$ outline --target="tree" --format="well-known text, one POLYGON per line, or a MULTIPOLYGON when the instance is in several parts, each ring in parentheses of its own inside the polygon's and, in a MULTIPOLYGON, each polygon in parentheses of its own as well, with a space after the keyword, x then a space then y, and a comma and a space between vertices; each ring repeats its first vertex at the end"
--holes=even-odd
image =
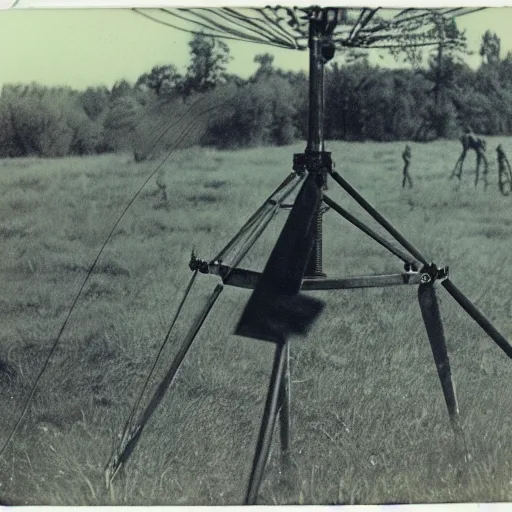
POLYGON ((458 29, 454 18, 448 19, 434 11, 431 15, 431 21, 433 25, 432 32, 437 43, 434 52, 429 56, 427 69, 418 71, 428 80, 434 83, 430 92, 433 96, 433 106, 426 112, 430 112, 425 122, 432 128, 437 138, 448 136, 453 127, 454 120, 451 118, 454 112, 446 92, 453 87, 454 79, 454 68, 459 61, 462 54, 467 53, 467 45, 465 33, 458 29))
POLYGON ((230 60, 229 49, 225 43, 212 37, 207 36, 200 32, 195 35, 189 44, 191 59, 184 81, 184 93, 187 95, 193 92, 204 92, 212 89, 217 85, 225 80, 226 69, 230 60))
POLYGON ((498 36, 494 33, 487 29, 482 38, 480 49, 480 55, 482 59, 483 64, 492 65, 499 64, 500 60, 501 42, 498 36))
MULTIPOLYGON (((453 121, 449 119, 453 112, 446 93, 453 81, 453 68, 460 60, 461 55, 467 53, 467 45, 465 32, 458 29, 455 18, 448 18, 438 11, 433 10, 421 21, 432 28, 421 35, 418 35, 419 39, 434 41, 434 51, 430 51, 428 55, 428 69, 418 69, 419 73, 434 84, 431 90, 433 102, 429 111, 428 119, 426 119, 427 131, 433 130, 437 138, 447 136, 448 125, 453 121)), ((391 53, 397 59, 402 57, 414 67, 418 67, 424 60, 424 48, 414 44, 414 36, 411 40, 396 48, 392 49, 391 53)))
POLYGON ((177 92, 181 86, 184 78, 178 73, 177 69, 173 64, 163 66, 157 66, 153 67, 150 73, 145 73, 139 77, 135 85, 137 87, 146 87, 155 92, 157 96, 170 96, 177 92))
POLYGON ((433 91, 434 95, 434 125, 437 137, 447 136, 447 123, 446 114, 447 112, 446 99, 444 95, 445 90, 451 86, 453 78, 453 65, 458 55, 466 51, 467 45, 464 34, 457 28, 455 19, 449 20, 441 16, 437 16, 434 20, 436 30, 438 35, 438 42, 435 56, 431 57, 429 64, 431 73, 434 83, 433 91))
POLYGON ((109 91, 104 87, 89 87, 81 94, 80 101, 83 109, 89 118, 94 121, 98 119, 103 112, 108 108, 108 99, 109 91))
POLYGON ((274 60, 274 56, 268 53, 263 54, 259 54, 254 57, 254 62, 260 64, 254 76, 255 81, 256 80, 263 76, 270 76, 274 71, 273 64, 274 60))
POLYGON ((297 132, 295 124, 296 104, 296 94, 294 88, 286 78, 275 74, 268 76, 262 76, 257 80, 252 80, 237 89, 228 107, 224 109, 219 119, 210 125, 209 134, 210 143, 220 148, 227 149, 266 145, 285 145, 293 142, 297 132))
POLYGON ((105 138, 105 143, 108 149, 112 150, 127 149, 132 147, 134 131, 137 124, 137 116, 139 112, 140 106, 133 96, 122 96, 113 102, 104 122, 105 138))
POLYGON ((110 93, 110 100, 113 101, 125 96, 129 96, 132 92, 132 88, 131 84, 127 81, 123 79, 116 82, 113 86, 110 93))

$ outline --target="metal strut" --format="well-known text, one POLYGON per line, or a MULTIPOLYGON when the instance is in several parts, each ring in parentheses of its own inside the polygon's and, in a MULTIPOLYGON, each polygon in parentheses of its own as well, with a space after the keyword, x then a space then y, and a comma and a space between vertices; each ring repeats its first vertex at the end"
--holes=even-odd
MULTIPOLYGON (((407 253, 393 246, 385 239, 323 194, 323 202, 387 249, 405 263, 405 271, 401 274, 362 276, 334 279, 328 279, 316 273, 321 268, 318 248, 312 252, 307 268, 315 271, 304 275, 300 286, 300 290, 323 290, 390 286, 403 284, 418 285, 418 300, 457 445, 465 460, 469 457, 459 415, 459 411, 442 322, 434 286, 435 281, 440 281, 442 285, 462 307, 484 330, 507 355, 512 358, 512 347, 490 322, 448 278, 448 267, 442 268, 428 262, 425 256, 333 169, 330 153, 323 151, 315 153, 307 152, 294 155, 294 171, 300 175, 308 174, 311 178, 315 177, 316 185, 321 190, 328 174, 375 220, 403 247, 407 253)), ((255 504, 268 457, 277 415, 280 414, 281 446, 283 453, 287 453, 290 440, 290 413, 289 383, 287 379, 289 342, 286 335, 276 343, 274 363, 269 385, 265 407, 256 447, 245 503, 255 504)), ((224 284, 246 288, 256 288, 263 274, 238 268, 236 264, 228 266, 223 264, 221 260, 210 261, 194 259, 190 268, 220 276, 224 284)), ((294 309, 292 294, 287 300, 291 309, 294 309)), ((317 242, 320 238, 317 230, 315 234, 317 242)), ((279 207, 279 201, 272 201, 275 206, 279 207)), ((317 223, 311 229, 317 229, 317 223)))
POLYGON ((223 286, 219 284, 215 288, 204 307, 199 313, 183 341, 183 342, 168 371, 154 393, 149 403, 133 427, 131 432, 125 436, 118 451, 112 456, 105 472, 107 487, 108 488, 119 471, 126 463, 139 441, 144 428, 151 417, 162 400, 165 393, 173 381, 182 363, 199 331, 223 289, 223 286))
MULTIPOLYGON (((309 25, 309 107, 308 138, 305 153, 294 155, 294 168, 301 168, 317 176, 317 186, 321 189, 325 189, 327 182, 327 176, 332 168, 330 153, 325 152, 324 141, 324 112, 325 108, 324 85, 324 76, 325 64, 334 57, 335 48, 331 38, 337 23, 340 10, 336 8, 320 8, 312 12, 309 25)), ((314 236, 315 240, 306 269, 305 276, 311 278, 324 277, 323 266, 323 208, 319 205, 314 218, 314 236)))
MULTIPOLYGON (((299 174, 308 173, 309 183, 313 182, 317 190, 317 197, 321 198, 321 190, 326 188, 327 176, 332 169, 331 155, 324 148, 324 66, 334 55, 334 46, 331 39, 332 33, 337 23, 338 9, 320 8, 312 13, 309 25, 309 40, 310 70, 308 139, 305 153, 294 155, 293 170, 299 174)), ((287 334, 294 330, 283 326, 282 340, 275 339, 276 343, 274 365, 271 377, 247 493, 245 504, 255 504, 268 456, 278 408, 281 401, 281 438, 283 451, 287 450, 289 442, 289 388, 284 381, 284 376, 287 372, 289 351, 287 334)), ((320 199, 316 206, 309 228, 304 234, 305 239, 312 240, 308 256, 300 278, 313 279, 325 277, 322 266, 322 247, 323 231, 322 218, 324 211, 320 199)), ((281 235, 262 275, 255 286, 255 291, 249 302, 255 301, 262 305, 262 301, 257 299, 259 287, 262 288, 262 281, 268 276, 270 261, 282 273, 287 274, 290 270, 283 267, 275 258, 278 252, 283 250, 285 226, 281 235)), ((253 312, 251 321, 261 330, 259 338, 273 339, 274 335, 262 335, 268 322, 258 323, 253 312)), ((292 265, 296 268, 290 272, 290 280, 295 280, 298 275, 299 255, 292 265)), ((307 307, 303 304, 303 319, 299 311, 294 312, 297 324, 305 320, 307 307)), ((292 307, 297 298, 290 289, 285 293, 289 295, 288 302, 292 307)), ((283 312, 287 309, 283 305, 284 296, 277 301, 278 294, 272 300, 275 306, 281 301, 280 308, 283 312)), ((280 283, 285 288, 295 288, 295 285, 280 283)), ((297 224, 301 215, 296 209, 297 224)), ((294 291, 299 291, 301 287, 299 282, 294 291)), ((291 242, 293 238, 292 233, 288 233, 291 242)), ((273 317, 272 324, 279 320, 273 317)), ((305 227, 296 225, 299 230, 305 227)), ((250 309, 246 308, 245 316, 250 309)), ((310 315, 315 316, 311 309, 310 315)), ((295 215, 292 209, 291 216, 295 215)), ((268 314, 273 314, 269 309, 268 314)), ((307 209, 304 204, 303 210, 307 209)))
MULTIPOLYGON (((188 267, 195 273, 180 305, 164 342, 168 339, 197 273, 215 273, 210 271, 211 267, 215 268, 222 259, 231 260, 231 266, 223 265, 223 280, 226 280, 258 239, 282 206, 283 203, 297 187, 302 180, 303 175, 293 171, 276 189, 250 218, 233 238, 212 262, 198 258, 193 250, 188 267)), ((143 429, 160 403, 165 393, 173 381, 189 349, 212 308, 223 289, 223 285, 219 284, 210 297, 188 332, 170 368, 137 421, 130 425, 133 420, 134 411, 130 414, 119 448, 112 456, 105 470, 106 483, 108 488, 121 468, 125 465, 138 443, 142 434, 143 429)), ((282 412, 283 443, 288 444, 289 429, 284 425, 289 423, 288 413, 289 409, 288 400, 289 395, 285 391, 286 383, 284 379, 279 392, 279 406, 282 412)), ((137 409, 142 397, 145 387, 135 405, 137 409)), ((288 368, 287 360, 284 368, 288 368)))
POLYGON ((418 292, 418 299, 429 339, 450 418, 457 442, 466 460, 469 456, 459 419, 459 414, 454 385, 451 376, 451 372, 439 308, 433 286, 435 281, 439 280, 445 289, 507 355, 512 359, 512 346, 484 315, 476 307, 451 281, 448 276, 448 268, 439 268, 433 263, 428 263, 424 255, 412 244, 388 221, 336 172, 332 171, 330 176, 368 213, 383 227, 417 260, 422 263, 423 267, 420 271, 420 284, 418 292))
POLYGON ((421 283, 418 288, 418 299, 420 307, 435 363, 455 437, 458 449, 466 461, 469 459, 465 438, 460 421, 458 404, 454 385, 451 374, 451 370, 442 321, 433 280, 421 283))
POLYGON ((273 435, 278 409, 281 408, 281 445, 283 450, 287 450, 289 443, 289 403, 283 387, 285 384, 285 377, 288 364, 289 353, 288 342, 283 343, 276 343, 273 367, 268 389, 267 396, 250 476, 247 492, 244 505, 252 505, 256 503, 258 491, 260 487, 269 453, 273 435))
MULTIPOLYGON (((511 359, 512 347, 490 322, 448 278, 448 268, 439 268, 431 262, 332 168, 331 153, 324 151, 324 66, 334 55, 332 35, 340 9, 318 8, 311 10, 309 21, 309 51, 310 61, 308 139, 305 152, 293 155, 293 172, 247 222, 216 258, 210 261, 200 259, 193 253, 190 262, 191 271, 220 275, 223 284, 255 289, 237 328, 236 334, 275 343, 274 360, 245 500, 246 505, 256 503, 270 449, 276 421, 279 414, 282 452, 287 454, 290 442, 289 335, 304 334, 323 308, 323 302, 300 294, 301 290, 345 289, 410 284, 418 284, 418 299, 451 422, 457 440, 467 455, 443 327, 434 285, 437 280, 511 359), (328 280, 323 272, 322 261, 322 192, 326 187, 329 175, 375 220, 397 241, 408 254, 394 247, 386 240, 324 195, 323 202, 379 243, 405 263, 404 273, 388 275, 359 276, 328 280), (283 230, 262 274, 238 268, 239 264, 288 197, 305 175, 306 179, 283 230), (242 242, 241 250, 233 251, 242 242)), ((114 459, 111 470, 117 471, 127 459, 140 437, 143 428, 171 382, 198 331, 222 289, 219 284, 209 302, 186 337, 172 366, 135 428, 130 438, 123 441, 124 450, 114 459)))
MULTIPOLYGON (((295 154, 293 162, 293 169, 299 173, 304 173, 313 174, 316 179, 316 185, 321 191, 326 188, 328 174, 332 169, 332 161, 330 152, 323 151, 311 151, 307 149, 305 153, 295 154)), ((325 209, 319 204, 313 220, 314 238, 314 242, 307 266, 305 276, 309 278, 316 278, 325 277, 323 270, 323 259, 322 255, 323 243, 323 216, 325 209)))

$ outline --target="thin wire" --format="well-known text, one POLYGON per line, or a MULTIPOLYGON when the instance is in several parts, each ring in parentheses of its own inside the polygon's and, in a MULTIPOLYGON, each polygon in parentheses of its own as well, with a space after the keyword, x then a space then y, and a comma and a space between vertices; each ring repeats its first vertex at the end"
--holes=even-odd
MULTIPOLYGON (((279 22, 279 19, 276 19, 274 22, 267 17, 264 12, 258 11, 260 15, 263 15, 267 19, 270 24, 273 31, 277 34, 286 36, 293 44, 295 47, 296 43, 296 36, 288 31, 288 29, 283 28, 279 22)), ((294 31, 302 35, 303 33, 301 29, 300 25, 298 25, 297 29, 294 31)), ((266 25, 265 20, 258 20, 265 25, 266 25)), ((288 25, 293 32, 294 28, 290 25, 288 25)), ((277 15, 276 11, 273 12, 277 15)))
MULTIPOLYGON (((111 457, 111 462, 115 461, 115 457, 122 455, 131 441, 138 433, 128 436, 134 425, 133 419, 149 383, 163 351, 169 339, 174 326, 185 302, 195 279, 198 273, 196 269, 191 279, 176 313, 159 350, 156 358, 146 379, 141 392, 137 400, 131 410, 123 430, 122 441, 111 457)), ((236 266, 254 244, 263 231, 278 212, 280 202, 272 206, 272 211, 265 212, 258 220, 257 224, 253 228, 248 238, 239 250, 235 258, 235 261, 232 266, 236 266)), ((137 422, 137 427, 142 427, 146 420, 147 408, 141 420, 137 422)), ((289 191, 287 195, 292 191, 289 191)))
POLYGON ((361 31, 364 31, 365 27, 367 26, 377 13, 379 9, 377 7, 376 9, 372 9, 368 14, 366 18, 367 19, 361 20, 361 24, 358 30, 356 30, 354 34, 351 34, 351 38, 350 36, 349 41, 358 36, 361 31))
POLYGON ((230 276, 233 270, 242 260, 248 251, 254 244, 264 230, 279 211, 279 205, 274 205, 271 209, 264 213, 253 227, 246 239, 244 244, 239 248, 232 262, 229 266, 229 269, 224 277, 224 280, 230 276))
MULTIPOLYGON (((63 323, 47 357, 38 375, 35 380, 22 411, 14 427, 0 451, 0 457, 2 457, 7 447, 12 440, 27 412, 32 399, 42 376, 46 370, 55 351, 60 341, 62 335, 81 295, 95 268, 98 261, 120 222, 124 217, 126 213, 150 180, 160 169, 193 127, 193 122, 187 128, 179 139, 171 148, 168 154, 156 168, 142 184, 122 212, 120 216, 114 224, 109 233, 79 289, 79 290, 63 323)), ((222 104, 204 111, 203 114, 221 106, 222 104)))
POLYGON ((265 24, 262 25, 258 24, 258 20, 254 20, 248 17, 240 15, 235 12, 230 12, 229 9, 224 8, 217 10, 211 12, 224 19, 229 20, 233 23, 234 18, 238 24, 245 29, 259 33, 265 37, 272 39, 278 36, 271 25, 270 27, 265 24))
MULTIPOLYGON (((365 47, 361 46, 362 48, 379 49, 386 49, 403 48, 403 44, 381 44, 377 45, 370 43, 365 47)), ((407 47, 412 48, 423 47, 434 46, 438 44, 437 42, 426 42, 422 43, 407 43, 407 47)))
POLYGON ((362 22, 363 17, 366 11, 366 8, 363 8, 360 12, 359 16, 356 22, 353 26, 348 37, 347 41, 350 42, 353 38, 359 31, 360 30, 359 26, 362 22))
MULTIPOLYGON (((183 28, 165 21, 161 20, 143 12, 133 7, 132 11, 157 23, 191 34, 195 35, 198 33, 197 30, 192 30, 183 28)), ((243 38, 235 37, 227 35, 223 35, 219 36, 214 34, 205 34, 214 37, 220 37, 228 40, 243 41, 247 42, 249 40, 243 38)), ((286 46, 274 44, 269 42, 262 41, 255 39, 251 41, 255 43, 269 45, 281 48, 293 49, 293 47, 286 46)), ((172 15, 173 14, 167 11, 167 13, 172 15)))
POLYGON ((262 27, 257 24, 252 20, 248 18, 241 16, 234 15, 230 13, 226 10, 221 8, 221 9, 214 10, 206 9, 225 21, 230 23, 234 23, 247 30, 267 39, 272 39, 274 36, 271 31, 268 30, 268 27, 262 27))
POLYGON ((196 100, 184 114, 178 118, 178 122, 174 124, 169 125, 164 131, 155 141, 151 147, 150 152, 154 149, 158 143, 169 131, 172 128, 180 121, 184 118, 191 113, 192 109, 194 109, 208 98, 207 96, 202 96, 200 99, 196 100))
POLYGON ((261 205, 258 209, 246 222, 237 233, 227 244, 213 260, 214 262, 223 260, 225 256, 239 240, 249 229, 264 213, 264 211, 269 209, 270 201, 287 186, 291 183, 293 179, 297 176, 295 172, 292 172, 274 191, 261 205))
MULTIPOLYGON (((169 124, 169 123, 164 121, 161 125, 166 127, 155 140, 147 153, 151 153, 155 148, 158 143, 169 131, 172 127, 177 127, 179 124, 190 112, 207 99, 206 95, 198 99, 190 106, 188 110, 181 115, 175 122, 169 124)), ((161 108, 161 105, 157 105, 151 109, 152 113, 158 108, 161 108)), ((140 124, 146 116, 146 114, 139 120, 140 124)))
MULTIPOLYGON (((406 9, 397 14, 394 18, 388 21, 383 21, 375 26, 364 29, 359 31, 362 36, 381 31, 388 31, 387 34, 381 35, 379 39, 398 37, 398 35, 389 33, 392 30, 399 30, 401 26, 411 21, 415 21, 417 25, 415 30, 422 28, 427 30, 427 27, 421 24, 422 20, 431 16, 436 13, 445 18, 452 13, 452 18, 464 16, 481 10, 485 8, 465 9, 457 8, 455 9, 449 9, 445 10, 433 9, 420 10, 420 14, 414 9, 406 9), (407 12, 411 12, 411 15, 405 18, 396 19, 407 12), (464 12, 457 12, 462 10, 464 12)), ((395 48, 404 45, 393 45, 391 44, 379 46, 373 46, 371 40, 367 45, 373 48, 395 48)), ((358 42, 356 41, 353 45, 365 46, 365 40, 358 42)), ((423 45, 425 46, 433 44, 437 44, 437 42, 431 42, 423 45)), ((417 43, 415 44, 408 44, 408 46, 421 46, 417 43)), ((336 41, 343 45, 343 41, 336 41)))
MULTIPOLYGON (((193 10, 189 9, 182 9, 191 15, 203 20, 207 23, 213 25, 214 29, 220 31, 218 32, 224 33, 228 30, 230 33, 239 37, 245 38, 253 40, 255 37, 247 35, 247 34, 221 24, 211 19, 205 14, 198 12, 200 9, 193 10)), ((263 33, 259 33, 259 35, 265 42, 269 42, 279 44, 283 44, 282 40, 276 38, 272 38, 268 36, 263 33)), ((207 27, 204 24, 193 20, 188 20, 193 23, 197 23, 201 25, 207 27)), ((215 12, 210 12, 210 10, 206 8, 207 14, 219 14, 215 12)), ((235 21, 231 20, 230 22, 236 25, 240 25, 235 21)))
POLYGON ((130 412, 123 431, 123 440, 124 440, 129 430, 129 426, 133 419, 149 383, 163 351, 170 337, 171 333, 193 285, 198 274, 197 269, 193 274, 188 284, 184 294, 164 339, 158 351, 155 359, 145 381, 141 391, 130 412))
MULTIPOLYGON (((261 9, 261 14, 270 24, 274 24, 275 27, 279 29, 282 33, 289 37, 290 35, 279 23, 275 23, 267 14, 265 10, 261 9)), ((293 39, 295 43, 295 38, 293 38, 293 39)))
MULTIPOLYGON (((118 455, 123 453, 133 437, 133 435, 128 438, 128 433, 132 430, 134 417, 153 374, 162 353, 170 337, 173 328, 184 304, 189 294, 190 290, 199 271, 196 270, 193 275, 171 324, 167 332, 163 342, 158 352, 157 356, 147 377, 138 399, 135 403, 126 422, 122 438, 123 440, 113 456, 111 457, 111 461, 118 455)), ((266 219, 261 219, 253 229, 247 240, 238 251, 237 259, 239 262, 255 242, 259 236, 276 214, 278 209, 278 205, 276 205, 266 219)), ((141 417, 141 421, 137 421, 137 427, 144 426, 149 405, 141 417)), ((236 261, 233 266, 237 265, 236 261)), ((161 388, 161 384, 157 387, 161 388)))
MULTIPOLYGON (((218 35, 214 34, 210 36, 215 37, 225 37, 225 34, 228 33, 227 27, 215 28, 215 22, 208 21, 214 25, 213 27, 209 26, 202 22, 187 18, 186 16, 179 14, 175 11, 172 11, 165 9, 160 10, 170 15, 186 21, 189 23, 215 31, 219 33, 218 35)), ((239 32, 231 29, 228 30, 231 36, 243 41, 256 42, 267 44, 271 44, 282 47, 283 45, 269 39, 259 39, 239 32)), ((190 10, 182 9, 180 11, 186 12, 192 16, 195 16, 204 19, 201 15, 190 10)))
POLYGON ((130 436, 118 457, 112 456, 106 471, 108 475, 107 486, 108 487, 121 467, 125 464, 138 443, 142 434, 144 428, 161 402, 166 392, 173 381, 184 359, 207 317, 223 289, 223 285, 218 284, 210 296, 205 306, 197 317, 189 330, 172 363, 169 369, 153 394, 148 404, 141 415, 135 432, 130 436), (108 474, 111 469, 113 469, 112 473, 108 474))
MULTIPOLYGON (((206 11, 210 16, 214 15, 215 16, 223 17, 225 20, 228 15, 230 23, 237 25, 241 28, 247 28, 239 24, 242 20, 245 24, 249 23, 257 27, 261 36, 269 40, 268 32, 270 35, 270 40, 288 46, 295 47, 295 42, 289 33, 283 31, 281 27, 273 20, 266 17, 269 27, 262 19, 261 22, 265 24, 263 27, 256 24, 254 19, 250 20, 246 16, 237 14, 230 12, 225 9, 220 9, 203 8, 199 9, 187 9, 190 14, 199 17, 208 22, 221 27, 222 31, 231 30, 227 27, 220 25, 205 15, 201 15, 195 11, 206 11), (285 39, 282 38, 284 34, 285 39)), ((259 14, 265 16, 265 10, 258 10, 259 14)), ((242 37, 246 37, 244 33, 241 33, 242 37)), ((240 36, 240 31, 236 33, 240 36)))
MULTIPOLYGON (((273 204, 268 201, 263 204, 261 209, 261 214, 250 223, 248 222, 239 232, 238 240, 233 240, 221 251, 220 258, 216 259, 225 259, 225 255, 229 253, 235 246, 238 241, 252 228, 252 232, 245 239, 250 241, 256 232, 261 233, 258 229, 263 225, 266 226, 262 229, 264 230, 268 224, 274 217, 279 210, 281 203, 289 196, 302 180, 298 179, 294 184, 292 180, 279 191, 286 190, 282 197, 277 200, 273 204), (285 190, 285 186, 290 189, 285 190)), ((226 279, 231 273, 233 268, 237 266, 243 258, 247 251, 243 247, 238 252, 229 266, 230 268, 224 279, 226 279)), ((252 243, 249 247, 252 247, 252 243)), ((246 242, 246 244, 251 242, 246 242)))
POLYGON ((273 31, 273 27, 268 27, 262 20, 250 17, 251 16, 244 16, 240 14, 234 10, 229 8, 222 8, 221 10, 226 16, 230 16, 235 18, 245 23, 253 26, 260 30, 265 30, 271 35, 275 35, 277 34, 273 31), (261 22, 264 25, 260 25, 261 22))
MULTIPOLYGON (((215 27, 215 24, 213 24, 213 27, 206 24, 200 21, 192 20, 180 13, 185 12, 193 16, 197 16, 201 19, 199 15, 186 9, 180 9, 179 12, 167 10, 168 9, 161 9, 161 11, 169 14, 175 17, 191 23, 195 24, 206 29, 215 31, 220 33, 220 37, 227 32, 226 31, 225 27, 219 28, 221 29, 215 27)), ((233 31, 232 34, 240 37, 238 32, 233 31)))
POLYGON ((234 269, 243 259, 249 250, 250 250, 273 219, 279 212, 281 203, 293 192, 302 181, 301 179, 296 182, 291 184, 290 189, 286 191, 269 212, 269 214, 265 213, 267 217, 260 220, 253 230, 246 243, 238 252, 224 277, 224 281, 230 276, 234 269))
MULTIPOLYGON (((245 16, 234 9, 224 8, 217 10, 206 8, 189 9, 185 8, 172 10, 166 9, 160 9, 165 13, 210 31, 209 36, 235 40, 239 40, 293 49, 303 50, 307 48, 306 37, 301 31, 301 26, 286 28, 280 23, 277 8, 270 8, 254 9, 261 18, 245 16), (214 15, 240 27, 237 29, 217 22, 209 17, 214 15), (253 36, 246 32, 240 32, 240 29, 251 32, 257 32, 263 40, 253 36), (266 21, 267 28, 260 25, 266 21), (208 11, 207 15, 198 11, 208 11), (274 17, 268 13, 270 9, 274 17), (273 34, 269 40, 270 31, 273 34), (253 29, 246 25, 252 25, 253 29)), ((378 19, 373 27, 368 26, 378 9, 371 10, 363 9, 360 13, 359 18, 347 35, 342 35, 339 30, 335 32, 333 41, 341 47, 382 48, 390 49, 400 47, 407 44, 413 47, 426 46, 437 44, 433 41, 419 43, 407 43, 409 37, 419 36, 418 31, 427 29, 421 22, 436 12, 443 17, 458 17, 480 11, 485 8, 452 8, 450 9, 405 9, 401 11, 390 20, 378 19), (377 46, 373 46, 376 42, 399 37, 396 31, 406 24, 414 22, 416 26, 405 35, 405 41, 400 44, 391 42, 377 46), (369 34, 383 33, 375 38, 368 38, 369 34)), ((135 9, 140 14, 154 21, 188 33, 197 34, 197 30, 190 30, 156 18, 135 9)), ((301 9, 304 13, 308 14, 308 9, 301 9)))

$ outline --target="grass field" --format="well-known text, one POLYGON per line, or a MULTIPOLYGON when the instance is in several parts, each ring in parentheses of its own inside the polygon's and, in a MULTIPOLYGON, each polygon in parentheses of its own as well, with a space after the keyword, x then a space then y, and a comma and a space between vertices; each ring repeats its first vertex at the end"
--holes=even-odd
MULTIPOLYGON (((226 288, 188 355, 174 385, 146 429, 136 451, 109 493, 105 488, 103 471, 190 277, 188 262, 192 246, 203 259, 213 257, 291 169, 292 153, 303 151, 303 143, 292 147, 219 152, 196 149, 173 154, 162 170, 169 197, 163 204, 152 179, 119 225, 88 283, 17 434, 0 461, 0 502, 36 505, 210 505, 239 504, 243 501, 271 367, 273 348, 268 344, 231 335, 250 292, 226 288)), ((380 289, 321 292, 328 305, 309 337, 292 342, 292 466, 282 472, 277 435, 259 496, 259 504, 354 504, 473 501, 510 501, 512 495, 512 363, 442 289, 439 294, 463 424, 473 459, 464 469, 453 448, 453 437, 416 296, 415 286, 380 289)), ((156 163, 134 164, 127 155, 55 160, 0 160, 0 412, 0 446, 4 443, 92 262, 121 211, 156 163)), ((403 143, 329 144, 338 171, 436 263, 449 266, 452 279, 509 339, 512 335, 511 269, 512 198, 499 195, 493 150, 498 143, 510 147, 510 139, 488 139, 491 161, 489 190, 473 186, 474 156, 469 156, 462 184, 447 180, 461 150, 456 140, 413 146, 411 172, 415 186, 411 191, 400 189, 403 143)), ((324 269, 332 276, 402 271, 402 264, 334 213, 325 215, 324 269)), ((200 276, 193 298, 157 369, 157 377, 164 374, 191 316, 217 283, 214 276, 200 276)), ((280 217, 256 246, 244 266, 261 270, 282 224, 280 217)), ((353 212, 359 211, 332 181, 328 194, 353 212)))

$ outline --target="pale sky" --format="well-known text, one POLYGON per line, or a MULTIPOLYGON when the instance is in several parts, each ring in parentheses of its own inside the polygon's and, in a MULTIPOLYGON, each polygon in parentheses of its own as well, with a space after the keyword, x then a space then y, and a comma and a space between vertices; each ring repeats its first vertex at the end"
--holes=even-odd
MULTIPOLYGON (((27 83, 33 81, 46 85, 64 85, 82 89, 90 85, 106 85, 110 88, 115 81, 123 78, 133 82, 144 72, 149 71, 154 65, 174 64, 183 72, 188 62, 188 43, 191 35, 155 23, 125 9, 50 9, 46 10, 20 10, 0 11, 0 84, 18 82, 27 83)), ((478 50, 482 34, 488 29, 500 36, 503 56, 512 48, 512 7, 503 7, 484 10, 458 19, 458 26, 466 30, 470 48, 476 54, 468 60, 475 67, 480 61, 478 50)), ((263 45, 229 41, 232 58, 229 71, 247 77, 256 69, 253 59, 256 54, 267 52, 275 54, 275 65, 286 70, 307 70, 307 53, 295 50, 281 50, 263 45)), ((381 65, 394 64, 391 58, 376 61, 381 65)))

